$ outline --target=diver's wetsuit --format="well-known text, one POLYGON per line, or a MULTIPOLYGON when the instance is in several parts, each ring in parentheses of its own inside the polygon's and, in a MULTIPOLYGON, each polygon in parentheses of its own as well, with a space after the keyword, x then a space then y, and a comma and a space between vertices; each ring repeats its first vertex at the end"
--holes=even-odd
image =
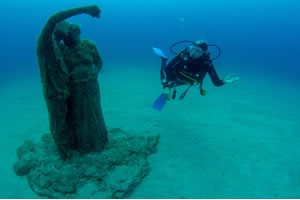
POLYGON ((209 53, 205 53, 200 57, 196 59, 192 59, 187 51, 188 50, 184 50, 167 64, 166 59, 162 59, 160 74, 162 83, 164 88, 167 87, 171 88, 174 87, 186 84, 194 85, 196 83, 200 83, 200 88, 202 88, 202 83, 206 73, 208 73, 213 83, 217 87, 224 85, 224 81, 220 79, 215 69, 211 59, 209 53))

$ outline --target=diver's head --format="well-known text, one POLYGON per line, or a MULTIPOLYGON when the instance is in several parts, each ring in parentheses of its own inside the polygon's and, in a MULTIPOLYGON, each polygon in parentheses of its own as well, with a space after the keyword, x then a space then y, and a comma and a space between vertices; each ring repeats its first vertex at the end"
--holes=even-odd
POLYGON ((194 59, 200 58, 208 49, 208 46, 206 42, 202 40, 197 40, 194 44, 188 47, 187 49, 191 57, 194 59))
POLYGON ((208 49, 208 44, 203 40, 198 40, 194 42, 194 44, 201 48, 203 51, 207 51, 208 49))
POLYGON ((63 40, 65 45, 68 46, 75 46, 80 43, 80 35, 81 33, 79 25, 74 24, 70 24, 70 26, 68 28, 67 35, 63 40))

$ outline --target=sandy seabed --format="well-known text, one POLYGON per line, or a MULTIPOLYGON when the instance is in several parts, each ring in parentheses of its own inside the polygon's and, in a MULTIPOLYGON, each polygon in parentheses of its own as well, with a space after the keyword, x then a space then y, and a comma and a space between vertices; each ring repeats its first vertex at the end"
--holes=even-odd
MULTIPOLYGON (((129 65, 120 65, 110 69, 106 67, 101 73, 99 78, 103 113, 108 127, 119 128, 137 135, 160 134, 161 138, 157 153, 149 158, 151 170, 149 174, 130 197, 133 198, 300 198, 300 127, 299 123, 300 103, 299 85, 293 85, 288 82, 278 82, 270 77, 264 78, 242 75, 240 81, 220 88, 215 88, 207 77, 204 85, 208 92, 205 97, 200 96, 198 89, 192 88, 183 101, 177 100, 168 103, 162 112, 152 109, 151 105, 161 91, 157 66, 129 65)), ((1 148, 0 157, 1 161, 0 170, 0 198, 39 198, 29 187, 24 178, 16 176, 13 170, 13 165, 16 160, 16 149, 27 139, 39 140, 42 134, 49 132, 48 123, 48 116, 43 98, 38 75, 34 75, 7 82, 0 87, 0 117, 1 121, 0 132, 2 136, 0 142, 1 148)), ((178 88, 177 94, 181 92, 186 88, 178 88)))

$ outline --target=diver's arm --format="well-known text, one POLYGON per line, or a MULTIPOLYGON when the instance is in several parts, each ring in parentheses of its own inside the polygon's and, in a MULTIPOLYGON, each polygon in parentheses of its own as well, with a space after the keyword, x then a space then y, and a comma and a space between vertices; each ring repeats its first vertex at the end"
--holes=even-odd
POLYGON ((52 36, 56 26, 58 23, 66 19, 79 14, 83 14, 83 13, 91 15, 93 17, 99 17, 100 11, 100 10, 97 6, 93 5, 91 6, 87 6, 76 8, 71 9, 64 11, 59 12, 51 16, 44 27, 39 38, 38 48, 42 48, 43 47, 47 49, 54 41, 52 36))
POLYGON ((218 87, 224 85, 224 81, 220 79, 217 73, 213 64, 210 64, 210 66, 208 66, 208 73, 211 79, 211 80, 216 87, 218 87))

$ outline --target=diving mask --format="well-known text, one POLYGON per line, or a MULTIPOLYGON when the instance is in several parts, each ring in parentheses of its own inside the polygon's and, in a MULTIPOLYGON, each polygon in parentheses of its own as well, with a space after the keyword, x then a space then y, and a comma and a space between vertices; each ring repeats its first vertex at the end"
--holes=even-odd
POLYGON ((196 59, 202 56, 205 52, 203 49, 196 45, 192 45, 188 47, 187 50, 192 58, 195 59, 196 59))

